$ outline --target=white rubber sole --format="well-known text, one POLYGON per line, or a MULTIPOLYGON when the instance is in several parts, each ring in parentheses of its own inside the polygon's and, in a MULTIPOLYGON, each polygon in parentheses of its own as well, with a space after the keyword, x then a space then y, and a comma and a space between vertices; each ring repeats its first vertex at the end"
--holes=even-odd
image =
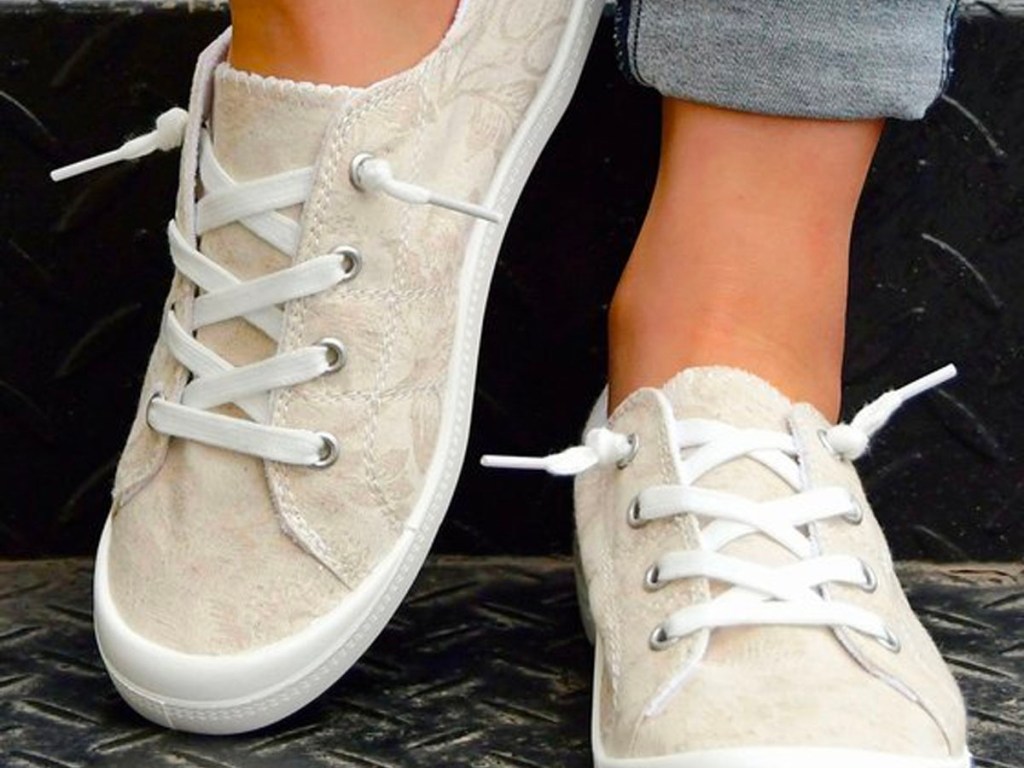
POLYGON ((586 585, 577 548, 575 555, 575 572, 577 592, 582 621, 587 637, 595 648, 592 688, 591 739, 595 768, 973 768, 973 759, 969 752, 950 758, 920 758, 861 750, 806 747, 748 747, 732 749, 703 750, 677 754, 652 757, 622 758, 610 756, 605 751, 600 732, 603 658, 601 641, 593 621, 586 585))
POLYGON ((109 519, 97 552, 94 588, 95 631, 101 655, 117 689, 130 706, 146 718, 169 728, 207 734, 241 733, 268 725, 298 710, 324 692, 354 664, 388 623, 417 576, 450 502, 465 457, 482 323, 492 275, 510 215, 542 150, 573 95, 604 5, 603 0, 574 0, 567 27, 550 70, 497 169, 489 190, 481 204, 504 213, 501 224, 476 223, 468 241, 466 263, 460 276, 460 304, 437 452, 426 477, 423 494, 393 551, 341 605, 294 636, 265 647, 235 655, 198 655, 181 653, 159 645, 134 632, 118 613, 109 588, 109 519))

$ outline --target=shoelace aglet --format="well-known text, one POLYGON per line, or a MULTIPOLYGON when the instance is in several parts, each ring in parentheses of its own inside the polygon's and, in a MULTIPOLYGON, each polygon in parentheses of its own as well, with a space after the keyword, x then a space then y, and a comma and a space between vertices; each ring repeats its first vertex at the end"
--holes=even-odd
POLYGON ((592 449, 584 446, 576 446, 545 457, 505 456, 507 455, 485 455, 481 457, 481 465, 490 468, 530 470, 541 470, 553 475, 561 476, 578 474, 598 464, 598 458, 592 449))
POLYGON ((481 466, 489 468, 510 469, 539 470, 546 470, 547 466, 546 458, 538 457, 512 456, 510 455, 483 455, 480 459, 481 466))
POLYGON ((151 132, 129 140, 119 148, 56 169, 50 173, 51 180, 58 182, 93 171, 118 162, 135 159, 159 150, 167 151, 181 145, 188 120, 188 113, 182 108, 174 108, 160 115, 156 122, 156 128, 151 132))
POLYGON ((55 169, 50 173, 50 177, 55 183, 96 170, 124 159, 121 148, 98 155, 55 169))
POLYGON ((947 365, 933 372, 895 390, 902 400, 908 400, 956 377, 958 373, 956 366, 952 364, 947 365))

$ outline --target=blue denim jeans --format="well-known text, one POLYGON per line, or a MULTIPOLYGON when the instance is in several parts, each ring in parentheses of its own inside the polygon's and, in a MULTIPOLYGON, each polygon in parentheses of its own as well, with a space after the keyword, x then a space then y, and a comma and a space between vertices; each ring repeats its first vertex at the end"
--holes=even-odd
POLYGON ((951 39, 956 0, 619 0, 616 28, 623 67, 632 79, 673 97, 751 112, 806 117, 849 119, 877 117, 919 118, 943 90, 950 72, 951 39))

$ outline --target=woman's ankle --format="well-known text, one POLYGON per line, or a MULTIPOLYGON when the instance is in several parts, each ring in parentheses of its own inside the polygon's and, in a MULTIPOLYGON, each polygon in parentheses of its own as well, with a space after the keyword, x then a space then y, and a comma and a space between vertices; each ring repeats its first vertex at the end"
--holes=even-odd
POLYGON ((709 311, 698 321, 688 322, 637 296, 627 298, 627 292, 620 289, 612 303, 609 315, 609 410, 613 409, 633 392, 642 387, 661 387, 681 370, 700 367, 725 366, 744 370, 765 380, 795 402, 809 402, 833 422, 838 418, 840 406, 842 357, 840 345, 809 342, 801 349, 776 335, 743 325, 743 318, 726 307, 709 311))
POLYGON ((659 386, 682 368, 713 365, 740 367, 771 382, 793 400, 810 402, 832 419, 838 415, 851 227, 862 185, 881 129, 881 121, 833 122, 754 115, 665 99, 659 176, 645 222, 613 301, 610 323, 610 394, 613 407, 639 386, 659 386))

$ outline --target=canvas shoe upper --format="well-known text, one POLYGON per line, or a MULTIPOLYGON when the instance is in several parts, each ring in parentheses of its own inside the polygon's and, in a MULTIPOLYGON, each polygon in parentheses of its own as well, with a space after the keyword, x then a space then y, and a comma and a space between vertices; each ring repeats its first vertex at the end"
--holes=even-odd
MULTIPOLYGON (((589 615, 596 644, 593 726, 595 764, 601 768, 763 768, 785 766, 967 768, 965 711, 958 688, 901 591, 886 544, 851 462, 904 399, 939 383, 951 373, 945 370, 877 400, 847 425, 834 426, 809 404, 794 404, 758 377, 728 367, 684 370, 661 389, 641 389, 624 401, 607 421, 599 402, 584 446, 541 460, 549 470, 576 475, 576 515, 584 613, 589 615)), ((516 464, 506 457, 489 463, 516 464)))
POLYGON ((365 89, 333 89, 254 77, 225 67, 228 33, 213 44, 199 60, 188 113, 169 113, 153 135, 137 140, 117 158, 182 143, 180 191, 169 240, 177 269, 136 417, 117 473, 112 511, 97 554, 96 635, 113 681, 131 705, 156 722, 188 730, 231 733, 271 723, 315 697, 349 667, 384 626, 413 580, 450 500, 464 452, 481 322, 489 281, 505 225, 533 164, 571 96, 603 4, 596 0, 464 0, 442 45, 414 68, 365 89))

